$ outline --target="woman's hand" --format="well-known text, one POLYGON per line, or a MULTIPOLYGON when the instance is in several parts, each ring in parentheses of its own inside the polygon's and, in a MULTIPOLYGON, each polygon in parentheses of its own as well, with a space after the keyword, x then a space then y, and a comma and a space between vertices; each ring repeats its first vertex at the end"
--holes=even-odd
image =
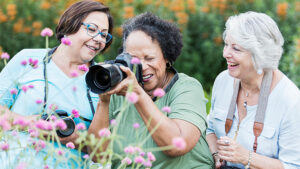
POLYGON ((225 137, 221 137, 217 142, 218 150, 218 154, 221 159, 227 161, 234 163, 241 163, 245 165, 246 165, 248 161, 249 151, 232 139, 226 136, 225 137))
POLYGON ((222 164, 220 160, 221 160, 218 154, 218 152, 215 156, 214 154, 213 157, 215 163, 215 167, 216 169, 220 169, 220 168, 222 164))
POLYGON ((133 90, 131 91, 137 92, 135 93, 140 94, 142 88, 141 87, 138 83, 134 73, 127 67, 121 66, 120 65, 120 69, 124 72, 126 73, 127 77, 120 82, 117 86, 110 91, 109 91, 105 94, 115 94, 125 96, 129 86, 130 85, 132 84, 133 88, 133 90))

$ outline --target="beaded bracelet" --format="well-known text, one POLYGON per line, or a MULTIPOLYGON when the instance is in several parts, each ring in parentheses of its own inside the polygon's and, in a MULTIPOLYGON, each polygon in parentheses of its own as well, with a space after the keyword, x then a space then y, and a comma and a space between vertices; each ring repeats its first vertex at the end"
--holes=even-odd
POLYGON ((249 151, 249 154, 248 163, 245 167, 245 169, 249 169, 250 167, 252 156, 252 151, 249 151))

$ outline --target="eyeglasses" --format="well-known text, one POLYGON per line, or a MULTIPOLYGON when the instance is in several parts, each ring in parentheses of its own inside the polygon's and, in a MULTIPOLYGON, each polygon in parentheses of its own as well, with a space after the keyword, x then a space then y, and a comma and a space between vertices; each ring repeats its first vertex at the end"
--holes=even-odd
POLYGON ((112 40, 112 35, 106 32, 102 32, 94 25, 90 24, 82 23, 82 25, 86 26, 87 34, 92 37, 94 38, 99 35, 100 35, 103 40, 100 41, 106 43, 110 42, 111 38, 112 40))

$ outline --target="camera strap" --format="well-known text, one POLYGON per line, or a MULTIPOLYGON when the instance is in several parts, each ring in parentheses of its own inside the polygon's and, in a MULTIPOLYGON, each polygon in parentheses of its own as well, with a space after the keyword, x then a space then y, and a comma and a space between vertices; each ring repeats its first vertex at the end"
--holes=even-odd
MULTIPOLYGON (((47 72, 47 64, 50 62, 52 54, 55 52, 58 47, 55 47, 51 49, 43 59, 44 68, 43 70, 43 74, 45 82, 44 91, 44 103, 43 108, 45 109, 47 106, 47 101, 48 97, 47 94, 49 91, 48 85, 47 72), (47 58, 48 55, 48 60, 47 58)), ((87 91, 87 96, 93 116, 94 116, 95 112, 94 105, 93 107, 93 102, 91 98, 90 92, 90 88, 87 87, 86 93, 87 91)), ((90 120, 81 116, 78 117, 84 121, 90 122, 93 120, 90 120)), ((93 65, 95 64, 93 60, 91 61, 91 65, 93 65)))

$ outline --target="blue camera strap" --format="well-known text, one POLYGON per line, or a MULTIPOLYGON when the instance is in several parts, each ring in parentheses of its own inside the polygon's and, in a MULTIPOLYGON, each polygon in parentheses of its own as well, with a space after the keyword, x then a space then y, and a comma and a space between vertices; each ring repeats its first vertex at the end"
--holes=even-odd
MULTIPOLYGON (((44 69, 43 68, 43 73, 45 81, 44 94, 45 92, 44 99, 44 103, 43 108, 45 109, 47 106, 47 97, 48 97, 46 93, 48 92, 46 91, 49 91, 47 83, 47 68, 46 68, 48 63, 50 62, 52 54, 56 51, 57 47, 55 47, 51 49, 48 53, 43 59, 44 69), (46 58, 48 54, 48 61, 46 58)), ((93 102, 91 98, 90 92, 90 88, 87 87, 87 96, 93 116, 94 116, 95 112, 94 105, 93 107, 93 102)), ((93 120, 90 120, 81 116, 78 117, 84 121, 90 122, 93 120)), ((91 61, 91 65, 94 65, 95 64, 93 60, 91 61)))

